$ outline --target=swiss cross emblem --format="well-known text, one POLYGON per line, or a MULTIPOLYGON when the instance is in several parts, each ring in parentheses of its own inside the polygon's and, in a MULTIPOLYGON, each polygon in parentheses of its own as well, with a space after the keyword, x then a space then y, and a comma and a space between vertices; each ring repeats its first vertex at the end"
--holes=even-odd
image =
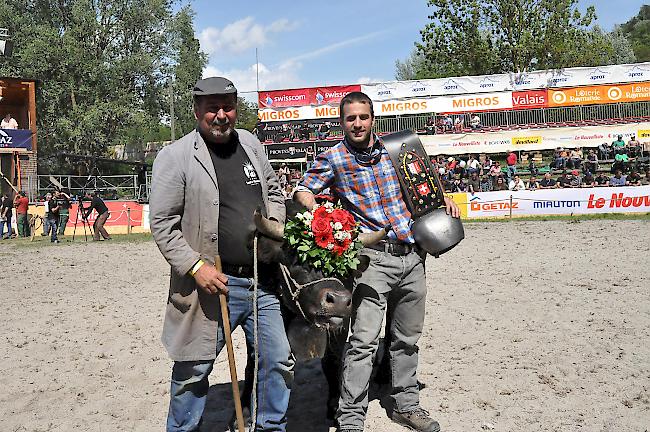
POLYGON ((417 175, 418 174, 421 172, 422 172, 422 168, 419 162, 417 161, 415 161, 408 164, 407 165, 411 174, 417 175))
POLYGON ((424 196, 429 194, 432 192, 431 191, 427 182, 417 185, 417 190, 420 196, 424 196))

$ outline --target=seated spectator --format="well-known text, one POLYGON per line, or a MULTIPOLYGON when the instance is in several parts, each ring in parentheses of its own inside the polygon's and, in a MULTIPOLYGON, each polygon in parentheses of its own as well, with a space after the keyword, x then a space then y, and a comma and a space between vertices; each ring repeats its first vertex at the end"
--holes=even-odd
POLYGON ((621 170, 616 170, 614 176, 611 177, 609 181, 609 185, 614 187, 625 186, 627 181, 625 175, 623 175, 621 170))
POLYGON ((613 141, 611 145, 614 154, 626 153, 626 146, 624 141, 622 135, 618 135, 617 140, 613 141))
POLYGON ((294 190, 293 186, 289 183, 290 184, 286 184, 286 185, 283 189, 284 198, 287 200, 289 200, 293 198, 293 194, 294 190))
POLYGON ((580 169, 583 157, 583 153, 581 149, 579 148, 575 148, 570 151, 569 156, 569 160, 567 164, 567 167, 574 169, 580 169))
POLYGON ((628 172, 630 159, 627 153, 617 153, 615 156, 615 161, 611 169, 614 172, 618 170, 622 171, 624 173, 628 172))
POLYGON ((566 167, 567 160, 566 156, 566 152, 562 147, 558 147, 555 151, 553 157, 553 163, 551 164, 553 169, 565 169, 566 167))
POLYGON ((562 188, 569 187, 570 183, 570 179, 566 170, 563 170, 560 176, 557 178, 556 183, 558 188, 562 188))
POLYGON ((482 170, 481 167, 482 169, 480 162, 473 156, 475 155, 470 155, 470 156, 467 163, 467 170, 470 175, 474 172, 475 172, 480 175, 482 170))
MULTIPOLYGON (((501 168, 500 163, 499 161, 495 161, 493 165, 491 166, 489 170, 489 174, 492 178, 494 180, 497 177, 501 175, 501 168)), ((493 181, 492 184, 496 183, 493 181)))
POLYGON ((564 187, 574 188, 581 187, 582 181, 578 170, 573 170, 566 176, 569 180, 569 182, 567 186, 564 187))
POLYGON ((582 179, 582 187, 594 187, 595 185, 595 180, 593 174, 589 171, 588 170, 582 179))
POLYGON ((481 121, 479 116, 475 113, 476 114, 473 114, 470 120, 470 126, 472 130, 475 130, 483 128, 482 127, 481 121))
POLYGON ((641 177, 637 172, 635 169, 632 169, 629 175, 627 175, 626 180, 627 184, 631 186, 640 186, 641 184, 641 177))
POLYGON ((596 186, 609 186, 609 177, 606 173, 602 172, 596 176, 595 181, 596 186))
POLYGON ((642 155, 648 157, 650 157, 650 139, 647 140, 642 143, 642 155))
POLYGON ((519 175, 515 174, 513 178, 509 183, 508 189, 512 191, 518 191, 525 190, 526 188, 525 183, 520 179, 519 175))
POLYGON ((457 192, 466 192, 467 190, 467 183, 464 179, 459 176, 461 175, 456 175, 454 179, 452 192, 456 193, 457 192))
POLYGON ((533 176, 537 176, 539 173, 539 171, 533 158, 530 158, 529 160, 528 169, 531 175, 533 176))
POLYGON ((462 116, 458 116, 454 121, 454 131, 457 133, 463 132, 464 120, 462 116))
POLYGON ((540 185, 535 176, 531 176, 526 184, 526 189, 529 190, 536 190, 540 188, 540 185))
POLYGON ((642 183, 643 185, 647 185, 650 184, 650 167, 646 167, 645 170, 644 175, 642 179, 642 183))
POLYGON ((425 125, 425 131, 427 135, 432 135, 436 133, 435 129, 436 129, 435 121, 433 117, 428 117, 428 118, 425 125))
POLYGON ((637 140, 636 139, 635 135, 632 135, 629 140, 627 145, 629 157, 637 157, 642 155, 642 150, 641 143, 637 140))
POLYGON ((299 141, 300 139, 300 130, 301 126, 297 123, 293 123, 290 127, 291 130, 290 135, 290 140, 293 141, 299 141))
POLYGON ((556 188, 557 184, 556 180, 552 179, 551 174, 549 173, 545 173, 543 178, 539 183, 539 188, 542 189, 549 189, 556 188))
POLYGON ((484 174, 481 178, 480 183, 480 191, 483 192, 488 192, 492 190, 492 183, 489 176, 484 174))
POLYGON ((284 122, 281 126, 281 130, 278 135, 279 139, 279 141, 285 141, 290 139, 292 134, 292 130, 289 124, 284 122))
POLYGON ((437 117, 436 122, 436 132, 444 133, 446 129, 445 120, 441 117, 437 117))
POLYGON ((311 140, 310 139, 311 130, 310 126, 307 121, 305 121, 301 124, 300 129, 300 138, 305 141, 311 140))
POLYGON ((493 164, 493 162, 489 155, 482 154, 480 158, 481 159, 482 158, 483 160, 482 164, 483 172, 489 172, 490 169, 493 164))
POLYGON ((495 191, 499 191, 508 190, 508 186, 505 181, 504 177, 500 175, 501 176, 496 177, 496 178, 493 184, 493 190, 495 191))
POLYGON ((291 172, 289 168, 286 163, 283 163, 278 171, 278 176, 281 186, 283 186, 289 183, 290 181, 290 176, 291 172))
POLYGON ((586 160, 584 164, 585 171, 594 174, 597 172, 598 168, 598 158, 594 149, 590 149, 588 152, 586 160))
POLYGON ((458 163, 455 159, 454 157, 450 156, 447 161, 447 165, 446 166, 447 170, 453 173, 455 170, 458 163))
POLYGON ((468 188, 468 192, 472 194, 472 195, 481 190, 479 176, 477 171, 475 171, 470 173, 470 177, 467 183, 468 188))
POLYGON ((605 142, 598 146, 599 153, 600 151, 600 158, 604 160, 606 160, 610 158, 610 156, 613 152, 611 146, 607 143, 605 142))
POLYGON ((444 128, 446 132, 449 132, 453 130, 453 124, 454 124, 453 120, 449 114, 448 114, 444 117, 443 122, 444 128))
POLYGON ((330 133, 330 122, 324 122, 319 125, 317 131, 317 139, 322 140, 327 139, 330 133))

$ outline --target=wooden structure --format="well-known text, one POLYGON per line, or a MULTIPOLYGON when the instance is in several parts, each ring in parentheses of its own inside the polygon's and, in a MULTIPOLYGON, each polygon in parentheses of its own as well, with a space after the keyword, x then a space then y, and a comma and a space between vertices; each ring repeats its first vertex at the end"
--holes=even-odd
MULTIPOLYGON (((19 129, 23 134, 27 131, 31 132, 31 145, 14 146, 11 141, 5 136, 5 141, 0 135, 0 170, 2 174, 0 181, 0 190, 10 194, 15 190, 25 190, 32 196, 31 188, 26 179, 30 177, 36 178, 37 156, 38 149, 37 138, 36 103, 36 90, 37 80, 7 77, 0 77, 0 118, 4 118, 8 113, 17 121, 19 129)), ((11 133, 4 130, 5 135, 11 133)))

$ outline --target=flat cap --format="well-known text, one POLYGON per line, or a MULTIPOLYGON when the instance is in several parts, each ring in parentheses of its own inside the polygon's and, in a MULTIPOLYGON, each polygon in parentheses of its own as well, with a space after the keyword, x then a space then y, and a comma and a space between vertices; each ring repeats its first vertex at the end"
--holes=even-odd
POLYGON ((236 94, 237 90, 231 81, 223 77, 212 77, 203 79, 197 81, 194 87, 192 94, 196 96, 219 95, 236 94))

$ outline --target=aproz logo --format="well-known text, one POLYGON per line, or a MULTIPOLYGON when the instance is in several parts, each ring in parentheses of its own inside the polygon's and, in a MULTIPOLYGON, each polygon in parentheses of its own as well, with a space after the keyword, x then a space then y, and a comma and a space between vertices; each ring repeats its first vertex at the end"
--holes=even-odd
POLYGON ((9 144, 13 144, 13 137, 9 135, 5 132, 2 130, 0 130, 0 144, 9 145, 9 144))

